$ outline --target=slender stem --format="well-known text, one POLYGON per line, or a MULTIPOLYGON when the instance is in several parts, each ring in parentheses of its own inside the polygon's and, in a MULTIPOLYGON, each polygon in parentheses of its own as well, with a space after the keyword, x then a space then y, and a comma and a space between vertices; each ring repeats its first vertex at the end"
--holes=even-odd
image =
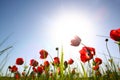
POLYGON ((28 71, 25 77, 25 80, 26 80, 27 77, 30 71, 31 67, 32 66, 30 66, 28 71))
POLYGON ((80 44, 86 47, 86 45, 82 43, 80 44))
POLYGON ((57 47, 56 46, 57 56, 59 59, 59 48, 57 47))
POLYGON ((48 54, 50 57, 53 63, 53 59, 51 55, 49 54, 48 54))
POLYGON ((107 41, 106 42, 106 48, 109 55, 110 59, 112 59, 108 46, 107 41))

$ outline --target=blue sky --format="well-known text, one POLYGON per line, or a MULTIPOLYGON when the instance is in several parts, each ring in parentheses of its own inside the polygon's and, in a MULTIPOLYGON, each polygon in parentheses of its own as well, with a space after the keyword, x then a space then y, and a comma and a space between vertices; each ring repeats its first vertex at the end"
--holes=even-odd
MULTIPOLYGON (((14 64, 17 57, 23 57, 26 61, 27 64, 29 64, 29 60, 33 58, 37 59, 41 64, 42 62, 39 58, 39 50, 44 49, 46 49, 53 57, 57 55, 56 54, 55 47, 60 47, 61 43, 63 46, 65 51, 65 60, 69 59, 70 57, 76 59, 77 63, 79 63, 79 54, 78 52, 81 48, 81 46, 77 47, 72 47, 64 41, 68 38, 67 36, 71 37, 71 34, 75 34, 81 37, 83 43, 87 45, 88 46, 95 47, 97 56, 98 56, 104 59, 104 56, 100 53, 104 53, 107 54, 105 46, 105 37, 99 37, 95 35, 100 35, 109 36, 109 33, 111 29, 115 29, 120 28, 120 1, 118 0, 67 0, 0 0, 0 41, 1 41, 7 36, 12 33, 13 33, 11 36, 0 49, 1 50, 6 47, 13 44, 13 48, 9 56, 9 61, 6 65, 6 66, 14 64), (64 38, 62 43, 60 38, 64 38)), ((118 52, 118 47, 114 42, 114 41, 110 39, 109 42, 109 46, 111 53, 112 56, 118 57, 120 56, 118 52)), ((49 58, 49 56, 47 60, 51 60, 49 58)))

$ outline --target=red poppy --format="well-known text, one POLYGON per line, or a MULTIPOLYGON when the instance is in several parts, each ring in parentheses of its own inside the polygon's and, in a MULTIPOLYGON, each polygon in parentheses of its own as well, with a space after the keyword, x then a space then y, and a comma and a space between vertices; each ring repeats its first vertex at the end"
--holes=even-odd
POLYGON ((45 67, 49 67, 49 65, 50 65, 48 61, 45 61, 44 64, 45 67))
POLYGON ((42 70, 45 70, 45 66, 41 64, 40 66, 42 67, 42 70))
POLYGON ((33 71, 37 73, 37 69, 35 67, 31 68, 33 69, 33 71))
POLYGON ((16 61, 17 66, 18 65, 22 65, 24 62, 23 58, 17 58, 16 61))
POLYGON ((93 70, 98 70, 99 69, 99 65, 95 65, 97 66, 93 66, 93 70))
POLYGON ((55 57, 53 62, 55 66, 56 65, 59 65, 60 63, 60 61, 58 57, 55 57))
POLYGON ((40 50, 39 54, 40 52, 40 58, 43 59, 47 58, 48 54, 49 53, 45 50, 44 49, 40 50))
POLYGON ((77 35, 75 36, 74 37, 71 41, 71 45, 74 46, 79 46, 79 45, 81 41, 81 40, 77 35))
POLYGON ((102 64, 102 60, 99 58, 95 58, 94 62, 95 62, 96 65, 98 65, 102 64))
POLYGON ((18 69, 14 64, 13 66, 9 68, 11 72, 17 72, 18 70, 18 69))
POLYGON ((38 66, 38 62, 36 60, 32 59, 30 61, 30 65, 34 67, 38 66))
POLYGON ((68 60, 68 64, 70 65, 74 63, 74 60, 70 58, 70 60, 68 60))
POLYGON ((42 66, 38 66, 37 68, 37 72, 40 74, 42 74, 43 70, 42 66))
POLYGON ((14 75, 15 79, 19 80, 20 78, 20 73, 18 72, 17 71, 14 75))
POLYGON ((114 29, 110 31, 110 36, 113 40, 118 41, 120 41, 120 28, 118 29, 114 29))
POLYGON ((80 57, 81 61, 85 63, 85 62, 90 60, 91 59, 92 59, 95 54, 95 49, 91 47, 84 47, 78 52, 80 53, 80 57))

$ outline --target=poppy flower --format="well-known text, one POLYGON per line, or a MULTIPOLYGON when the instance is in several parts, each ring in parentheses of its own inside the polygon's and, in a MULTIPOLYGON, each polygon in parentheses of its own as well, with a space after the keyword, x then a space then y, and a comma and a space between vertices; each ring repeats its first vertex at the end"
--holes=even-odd
POLYGON ((49 65, 50 65, 48 61, 45 61, 44 64, 45 67, 49 67, 49 65))
POLYGON ((91 47, 84 47, 79 51, 80 55, 80 58, 83 63, 87 62, 88 61, 93 58, 93 57, 95 54, 95 49, 91 47))
POLYGON ((98 70, 99 69, 99 65, 95 65, 94 67, 93 65, 93 70, 98 70))
POLYGON ((37 69, 35 67, 31 68, 33 69, 33 71, 37 73, 37 69))
POLYGON ((114 29, 110 31, 110 35, 111 39, 115 40, 116 41, 120 41, 120 28, 118 29, 114 29))
POLYGON ((58 57, 55 57, 53 62, 55 66, 56 65, 59 65, 60 63, 60 61, 58 57))
POLYGON ((42 74, 43 70, 42 66, 38 66, 37 69, 37 73, 42 74))
POLYGON ((71 59, 69 60, 68 61, 69 66, 70 65, 74 63, 74 61, 75 60, 71 59))
POLYGON ((16 65, 14 65, 8 69, 12 72, 17 72, 18 71, 18 67, 17 69, 16 65))
POLYGON ((94 62, 95 62, 96 65, 98 65, 102 64, 102 60, 99 58, 95 58, 94 62))
POLYGON ((38 62, 36 60, 32 59, 30 61, 30 66, 36 67, 37 65, 38 67, 38 62))
POLYGON ((48 54, 49 53, 45 50, 44 49, 40 50, 39 54, 40 52, 40 58, 43 59, 47 58, 48 54))
POLYGON ((79 45, 81 41, 81 40, 77 35, 75 36, 74 37, 71 41, 71 45, 74 46, 79 46, 79 45))
POLYGON ((21 75, 19 74, 21 73, 17 72, 14 74, 15 79, 18 79, 19 80, 21 75))
POLYGON ((17 66, 18 65, 22 65, 24 62, 23 58, 17 58, 16 61, 17 66))

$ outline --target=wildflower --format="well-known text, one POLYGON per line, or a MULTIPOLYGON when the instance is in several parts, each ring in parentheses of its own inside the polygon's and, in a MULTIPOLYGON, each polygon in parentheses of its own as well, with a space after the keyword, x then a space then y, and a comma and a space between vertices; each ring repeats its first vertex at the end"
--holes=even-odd
POLYGON ((49 65, 50 65, 48 61, 45 61, 44 64, 45 67, 49 67, 49 65))
POLYGON ((38 62, 36 60, 32 59, 30 61, 30 65, 34 67, 38 66, 38 62))
POLYGON ((13 66, 9 68, 11 72, 17 72, 18 70, 18 69, 14 64, 13 66))
POLYGON ((18 65, 22 65, 24 62, 23 58, 17 58, 16 61, 17 66, 18 65))
POLYGON ((34 67, 32 68, 34 73, 35 71, 37 74, 37 69, 34 67))
POLYGON ((19 80, 21 75, 19 74, 21 73, 17 72, 14 74, 14 78, 18 80, 19 80))
POLYGON ((98 70, 99 69, 99 65, 95 65, 94 67, 93 65, 93 70, 98 70))
POLYGON ((95 54, 95 49, 91 47, 84 47, 79 51, 80 55, 80 58, 83 63, 87 62, 88 61, 93 58, 93 57, 95 54))
POLYGON ((40 50, 39 54, 40 52, 40 58, 43 59, 47 58, 48 54, 49 53, 45 50, 44 49, 40 50))
POLYGON ((74 61, 75 60, 71 59, 69 60, 68 61, 69 66, 70 65, 74 63, 74 61))
POLYGON ((115 40, 116 41, 120 41, 120 28, 118 29, 114 29, 110 31, 110 35, 111 39, 115 40))
POLYGON ((42 66, 38 66, 37 68, 37 72, 38 74, 42 74, 43 70, 42 66))
POLYGON ((94 62, 95 62, 96 65, 98 65, 102 64, 102 60, 99 58, 95 58, 94 62))
POLYGON ((74 46, 79 46, 79 45, 81 41, 81 40, 77 35, 75 36, 74 37, 71 41, 71 45, 74 46))
POLYGON ((53 62, 55 66, 56 65, 59 65, 60 63, 60 61, 58 57, 55 57, 53 62))

